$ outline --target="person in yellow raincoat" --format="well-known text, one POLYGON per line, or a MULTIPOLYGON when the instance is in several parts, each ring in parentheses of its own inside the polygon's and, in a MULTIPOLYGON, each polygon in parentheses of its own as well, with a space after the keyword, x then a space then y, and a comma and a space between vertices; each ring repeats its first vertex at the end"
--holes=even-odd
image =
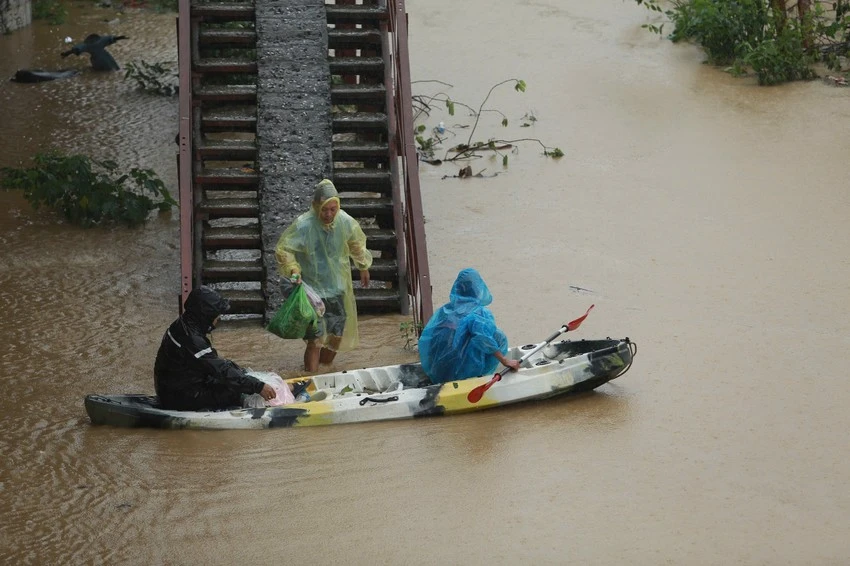
POLYGON ((369 269, 372 264, 372 255, 366 246, 366 237, 358 222, 340 208, 340 199, 332 181, 324 179, 315 186, 311 210, 299 216, 282 234, 275 249, 280 275, 297 284, 306 283, 320 295, 325 305, 325 312, 315 332, 309 330, 305 338, 304 368, 307 372, 316 373, 320 363, 331 364, 337 352, 349 351, 358 345, 357 313, 351 274, 351 259, 359 271, 361 285, 368 288, 370 281, 369 269))

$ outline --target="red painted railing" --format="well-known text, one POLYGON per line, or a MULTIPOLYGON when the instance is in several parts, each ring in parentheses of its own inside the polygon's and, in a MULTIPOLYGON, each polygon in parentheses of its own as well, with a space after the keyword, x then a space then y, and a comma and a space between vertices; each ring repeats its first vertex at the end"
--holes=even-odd
POLYGON ((424 220, 419 181, 418 158, 415 146, 408 41, 407 16, 404 0, 388 0, 389 22, 388 26, 391 38, 393 77, 392 82, 386 84, 388 92, 392 91, 394 103, 388 106, 392 111, 390 119, 390 145, 392 153, 396 153, 401 169, 400 177, 403 182, 403 219, 405 242, 407 284, 413 304, 414 320, 424 326, 433 313, 432 292, 424 227, 424 220))
POLYGON ((194 207, 192 175, 193 168, 192 129, 192 93, 191 28, 190 0, 179 0, 177 25, 178 31, 179 113, 179 127, 178 180, 180 211, 181 291, 179 302, 179 312, 182 312, 184 302, 193 287, 194 272, 193 265, 193 228, 194 222, 193 213, 194 207))

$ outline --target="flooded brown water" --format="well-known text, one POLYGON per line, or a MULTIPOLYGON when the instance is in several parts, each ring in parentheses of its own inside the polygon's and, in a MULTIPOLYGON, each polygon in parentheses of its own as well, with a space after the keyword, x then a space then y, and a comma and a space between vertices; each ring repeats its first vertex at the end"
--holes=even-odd
MULTIPOLYGON (((176 214, 156 217, 141 230, 80 230, 31 209, 19 194, 0 192, 0 285, 3 397, 0 401, 0 556, 9 564, 223 564, 238 561, 379 564, 846 564, 850 557, 847 539, 850 397, 842 355, 850 345, 850 259, 848 171, 850 91, 812 82, 765 89, 702 65, 698 49, 661 40, 639 28, 648 13, 629 2, 409 0, 413 78, 444 81, 452 99, 477 107, 493 84, 514 77, 527 81, 527 93, 498 88, 488 102, 511 119, 507 130, 482 119, 480 138, 537 138, 566 152, 560 161, 544 158, 534 143, 520 143, 507 168, 485 156, 471 166, 490 178, 449 179, 459 165, 421 166, 434 301, 442 303, 459 268, 478 267, 496 297, 492 310, 513 343, 533 342, 597 304, 575 337, 630 336, 640 347, 631 372, 591 394, 449 418, 294 430, 216 432, 125 430, 90 426, 81 403, 85 393, 152 392, 151 364, 163 330, 176 314, 179 285, 176 214), (517 128, 528 111, 538 117, 531 128, 517 128)), ((35 152, 53 146, 152 168, 175 190, 176 101, 139 94, 119 76, 85 73, 72 80, 34 85, 0 82, 0 165, 15 165, 35 152)), ((71 25, 34 27, 0 38, 0 76, 25 67, 86 67, 86 60, 59 60, 63 37, 98 32, 132 36, 111 49, 117 59, 175 60, 172 15, 100 10, 76 14, 71 25)), ((301 346, 252 329, 229 329, 213 336, 219 351, 252 368, 291 372, 300 364, 301 346)), ((338 359, 338 368, 393 363, 416 358, 402 347, 398 317, 368 317, 362 325, 363 348, 338 359)), ((429 125, 442 121, 464 142, 468 117, 433 112, 429 125)), ((438 87, 424 82, 413 91, 434 95, 438 87)))

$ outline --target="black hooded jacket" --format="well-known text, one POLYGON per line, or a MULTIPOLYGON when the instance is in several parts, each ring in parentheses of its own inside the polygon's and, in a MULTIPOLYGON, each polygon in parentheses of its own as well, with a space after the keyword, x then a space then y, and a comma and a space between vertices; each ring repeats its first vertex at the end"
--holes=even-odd
POLYGON ((72 54, 79 56, 87 52, 90 56, 90 61, 94 70, 99 71, 115 71, 120 70, 120 67, 113 57, 105 48, 119 40, 128 38, 122 35, 117 36, 109 35, 101 36, 97 34, 90 34, 85 38, 84 42, 76 45, 70 49, 61 53, 61 57, 66 57, 72 54))
POLYGON ((213 329, 213 321, 229 309, 229 302, 209 287, 202 286, 192 290, 186 300, 183 314, 171 324, 163 337, 155 362, 154 371, 156 393, 164 407, 179 410, 214 409, 241 405, 241 394, 260 393, 264 383, 246 372, 234 362, 220 357, 212 346, 207 336, 213 329))

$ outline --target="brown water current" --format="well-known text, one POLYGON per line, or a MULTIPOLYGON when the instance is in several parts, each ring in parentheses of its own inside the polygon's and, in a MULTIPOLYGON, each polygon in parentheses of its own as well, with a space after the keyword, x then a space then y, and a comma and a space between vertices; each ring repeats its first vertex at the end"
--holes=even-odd
MULTIPOLYGON (((141 229, 76 229, 29 205, 18 193, 0 191, 0 344, 0 373, 5 387, 0 406, 0 560, 9 564, 228 564, 236 561, 374 564, 848 564, 850 388, 842 354, 850 347, 850 226, 850 184, 848 178, 850 91, 815 81, 765 89, 702 64, 703 54, 693 46, 672 44, 639 28, 650 13, 628 1, 532 0, 408 0, 413 79, 452 84, 416 83, 415 94, 443 93, 476 108, 494 84, 512 77, 527 81, 522 95, 506 85, 495 90, 487 104, 509 118, 507 129, 493 112, 481 119, 474 138, 534 138, 565 150, 562 160, 546 159, 535 142, 519 142, 506 168, 486 155, 470 164, 484 178, 455 179, 460 164, 422 165, 421 176, 435 304, 444 302, 458 269, 479 268, 494 295, 493 311, 512 343, 534 343, 596 304, 574 339, 629 335, 640 347, 631 372, 590 394, 446 418, 287 430, 206 432, 114 429, 90 426, 81 401, 87 393, 152 392, 152 364, 163 330, 176 315, 179 274, 176 214, 155 216, 141 229), (527 128, 519 127, 528 112, 538 119, 527 128)), ((0 38, 0 78, 20 68, 80 68, 81 77, 42 84, 0 83, 0 166, 17 165, 37 151, 58 148, 154 169, 176 193, 176 99, 143 95, 119 74, 94 74, 84 58, 59 59, 63 38, 110 32, 132 38, 109 48, 117 60, 175 61, 174 15, 74 8, 68 25, 39 24, 0 38)), ((302 346, 256 329, 222 329, 212 337, 219 352, 251 368, 296 373, 302 346)), ((336 369, 395 363, 417 358, 403 348, 399 315, 361 320, 362 349, 339 357, 336 369)), ((446 122, 450 144, 470 136, 465 110, 450 117, 437 103, 426 125, 446 122)))

